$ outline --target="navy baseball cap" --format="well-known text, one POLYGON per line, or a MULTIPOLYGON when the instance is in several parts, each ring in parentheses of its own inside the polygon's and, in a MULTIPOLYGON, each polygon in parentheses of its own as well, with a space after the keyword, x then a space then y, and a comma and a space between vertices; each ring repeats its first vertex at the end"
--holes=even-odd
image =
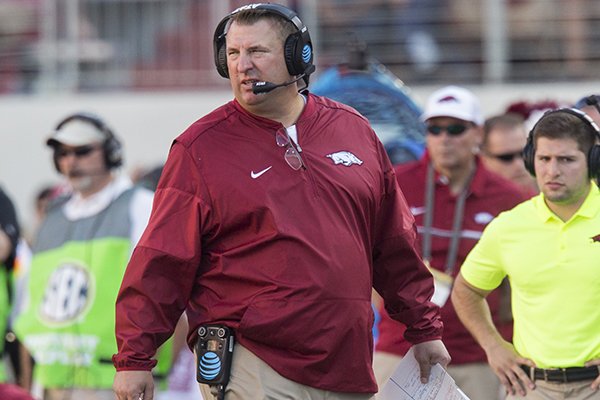
POLYGON ((575 103, 573 107, 577 109, 581 109, 587 106, 593 106, 599 103, 600 99, 600 95, 593 94, 591 95, 585 96, 580 99, 575 103))

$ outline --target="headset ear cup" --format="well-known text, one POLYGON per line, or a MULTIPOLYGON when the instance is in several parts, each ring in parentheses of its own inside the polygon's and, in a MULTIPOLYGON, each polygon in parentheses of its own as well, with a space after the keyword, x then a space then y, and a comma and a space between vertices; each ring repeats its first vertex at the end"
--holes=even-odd
POLYGON ((596 144, 590 150, 588 156, 588 161, 589 175, 591 179, 597 179, 600 175, 600 145, 596 144))
POLYGON ((287 68, 289 73, 294 76, 302 74, 304 71, 304 67, 302 61, 300 57, 301 51, 298 47, 302 45, 298 34, 290 34, 286 40, 284 47, 284 55, 287 68))
POLYGON ((224 40, 223 43, 217 48, 216 61, 216 65, 219 75, 225 78, 229 78, 227 63, 226 50, 224 40))
POLYGON ((115 137, 111 135, 105 142, 103 148, 106 167, 110 170, 121 166, 123 162, 122 153, 122 146, 120 142, 115 137))
POLYGON ((225 78, 229 78, 227 66, 226 51, 226 40, 225 36, 228 22, 233 14, 232 13, 222 19, 216 28, 213 37, 213 51, 214 63, 216 68, 219 75, 225 78))
POLYGON ((305 73, 310 65, 312 65, 312 61, 313 57, 312 52, 312 47, 309 40, 308 43, 301 32, 296 33, 288 36, 285 43, 284 50, 284 55, 287 68, 290 75, 296 76, 305 73))
POLYGON ((526 169, 531 175, 535 177, 534 154, 533 135, 531 131, 528 137, 527 142, 522 152, 524 165, 526 169))

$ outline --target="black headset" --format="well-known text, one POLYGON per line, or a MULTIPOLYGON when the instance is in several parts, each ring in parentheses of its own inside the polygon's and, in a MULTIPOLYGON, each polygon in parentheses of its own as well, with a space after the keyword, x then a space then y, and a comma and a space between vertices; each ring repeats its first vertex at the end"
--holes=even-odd
MULTIPOLYGON (((82 121, 92 125, 106 137, 102 144, 102 147, 104 158, 106 168, 110 170, 119 167, 123 164, 122 149, 122 144, 116 137, 112 131, 104 121, 97 116, 90 113, 85 113, 83 112, 70 115, 59 122, 55 129, 55 133, 59 131, 67 124, 76 120, 82 121)), ((57 153, 55 150, 53 159, 56 170, 60 173, 58 161, 57 153)))
POLYGON ((588 126, 589 126, 591 130, 590 132, 594 135, 596 143, 590 149, 587 156, 589 178, 596 179, 600 176, 600 145, 598 144, 600 141, 600 129, 596 123, 585 113, 577 109, 571 108, 561 108, 554 110, 548 111, 540 118, 529 132, 526 144, 523 150, 523 161, 528 172, 533 176, 535 176, 534 160, 535 155, 534 136, 535 129, 542 119, 551 114, 562 112, 576 116, 588 126))
POLYGON ((289 35, 286 39, 284 46, 284 54, 286 66, 290 75, 295 76, 303 74, 313 69, 313 48, 309 33, 307 28, 294 11, 281 5, 273 3, 258 3, 243 6, 235 10, 221 20, 216 29, 214 35, 213 43, 214 53, 214 60, 218 73, 225 78, 229 78, 229 74, 227 66, 226 43, 226 37, 229 21, 236 14, 242 11, 249 10, 265 10, 273 14, 278 15, 289 21, 297 28, 297 32, 289 35))

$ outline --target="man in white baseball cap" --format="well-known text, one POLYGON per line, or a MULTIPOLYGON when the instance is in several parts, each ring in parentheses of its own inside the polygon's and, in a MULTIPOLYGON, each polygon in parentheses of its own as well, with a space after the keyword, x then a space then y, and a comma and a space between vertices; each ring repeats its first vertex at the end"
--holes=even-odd
POLYGON ((478 126, 483 126, 484 118, 479 101, 472 92, 464 88, 456 86, 448 86, 434 92, 428 99, 426 105, 422 118, 425 121, 437 117, 451 117, 465 121, 471 122, 478 126))
POLYGON ((77 113, 67 117, 60 122, 46 142, 48 146, 52 148, 54 164, 57 171, 64 176, 75 193, 85 198, 100 191, 115 179, 113 170, 122 164, 122 155, 121 144, 106 124, 97 116, 87 113, 77 113))
MULTIPOLYGON (((485 169, 478 155, 484 119, 480 104, 474 94, 462 87, 448 86, 434 92, 428 99, 422 118, 427 127, 425 155, 417 162, 396 166, 396 176, 416 221, 422 247, 422 256, 429 265, 435 279, 435 292, 432 300, 441 307, 444 326, 443 340, 449 351, 452 361, 447 370, 464 392, 472 399, 494 399, 496 393, 500 393, 500 382, 487 364, 486 354, 458 319, 449 297, 452 282, 470 249, 474 246, 486 225, 500 212, 511 208, 526 198, 513 183, 485 169)), ((379 385, 383 385, 410 346, 401 338, 405 328, 383 312, 379 328, 379 337, 374 358, 374 368, 379 385)), ((495 291, 490 307, 495 321, 509 331, 511 323, 499 319, 501 291, 495 291)))
POLYGON ((79 146, 89 145, 97 143, 102 143, 108 138, 104 133, 93 124, 80 119, 73 119, 64 123, 61 129, 57 129, 52 133, 51 137, 47 139, 46 143, 50 146, 65 145, 74 147, 79 146))

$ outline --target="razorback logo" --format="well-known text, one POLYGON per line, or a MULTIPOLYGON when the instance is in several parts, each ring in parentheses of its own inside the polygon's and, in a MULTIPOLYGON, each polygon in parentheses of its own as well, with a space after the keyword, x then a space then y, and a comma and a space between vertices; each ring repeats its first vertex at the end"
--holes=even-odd
POLYGON ((591 238, 592 242, 600 242, 600 234, 598 235, 597 235, 591 238))
POLYGON ((457 102, 458 100, 457 98, 451 95, 448 95, 438 100, 438 103, 451 102, 457 102))
POLYGON ((364 162, 352 153, 347 151, 341 151, 334 153, 328 154, 326 157, 330 158, 334 163, 336 165, 341 164, 348 167, 354 164, 360 165, 364 162))

